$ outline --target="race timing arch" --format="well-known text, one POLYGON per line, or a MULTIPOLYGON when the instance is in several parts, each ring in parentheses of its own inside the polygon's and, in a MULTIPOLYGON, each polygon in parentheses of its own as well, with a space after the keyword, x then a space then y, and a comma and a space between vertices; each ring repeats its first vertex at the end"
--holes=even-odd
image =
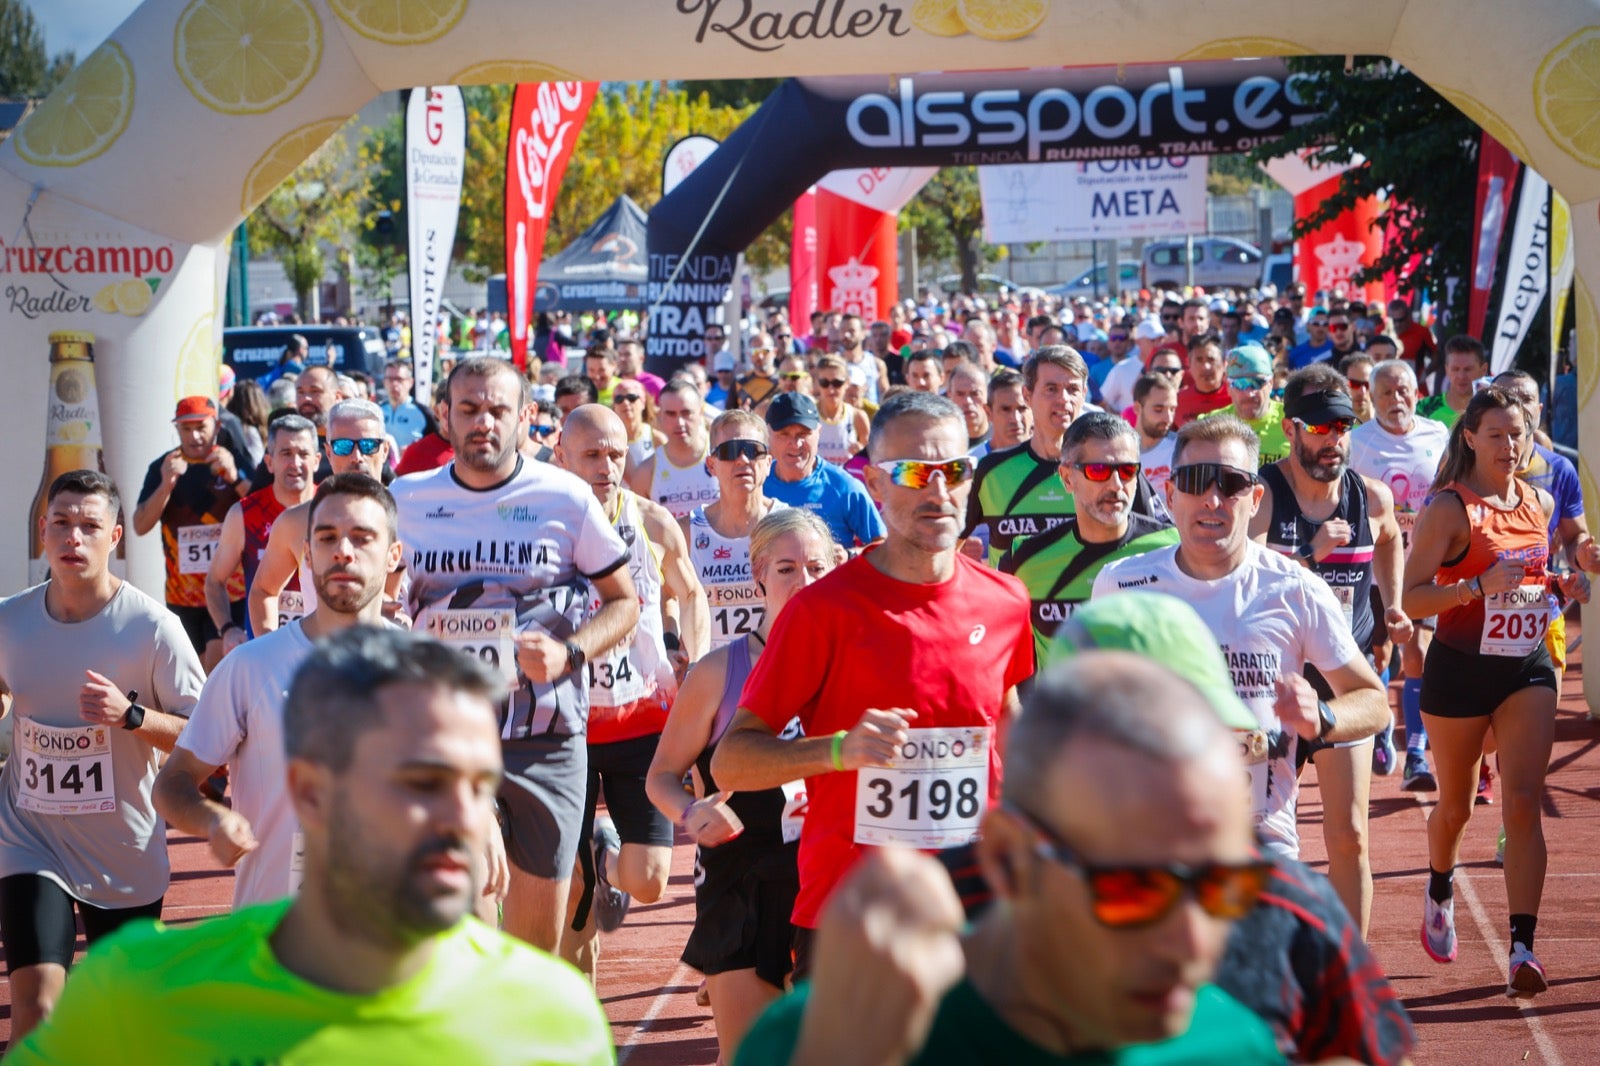
MULTIPOLYGON (((1149 97, 1151 126, 1177 116, 1172 64, 1305 54, 1386 55, 1406 65, 1550 181, 1571 205, 1575 250, 1582 475, 1588 507, 1600 506, 1592 471, 1600 459, 1600 324, 1591 295, 1600 285, 1600 23, 1595 0, 1352 0, 1339 6, 1300 0, 1264 6, 1256 0, 946 0, 417 0, 146 0, 0 147, 0 280, 8 377, 1 490, 18 505, 0 528, 0 592, 21 589, 30 575, 29 504, 54 456, 99 443, 130 514, 148 463, 176 443, 168 414, 177 396, 215 390, 228 238, 237 223, 333 131, 380 92, 419 85, 547 81, 861 76, 883 102, 860 105, 859 128, 886 153, 893 138, 947 151, 932 140, 967 105, 981 149, 1048 150, 1068 96, 1108 127, 1126 119, 1124 99, 1108 89, 1090 108, 1059 67, 1125 65, 1125 90, 1163 78, 1171 91, 1149 97), (997 123, 978 125, 977 103, 927 98, 945 72, 977 70, 988 86, 1041 100, 1036 115, 989 97, 997 123), (70 357, 86 334, 94 339, 92 375, 70 357), (1012 135, 1020 123, 1022 142, 982 144, 982 133, 1012 135), (49 337, 66 334, 53 364, 49 337)), ((139 587, 159 594, 163 579, 159 541, 151 536, 130 538, 126 570, 139 587)), ((1214 139, 1226 111, 1219 96, 1206 112, 1214 139)), ((768 159, 754 158, 769 181, 793 181, 768 159)), ((1600 670, 1584 678, 1592 706, 1600 706, 1600 670)), ((1185 93, 1204 75, 1183 66, 1185 93)))

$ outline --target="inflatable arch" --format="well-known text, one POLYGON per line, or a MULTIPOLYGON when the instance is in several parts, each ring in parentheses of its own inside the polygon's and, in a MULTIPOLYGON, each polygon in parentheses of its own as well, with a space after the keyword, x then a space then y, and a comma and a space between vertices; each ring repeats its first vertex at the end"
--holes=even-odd
MULTIPOLYGON (((1157 63, 1303 54, 1380 54, 1403 62, 1545 176, 1571 203, 1576 256, 1583 481, 1590 508, 1600 506, 1592 471, 1600 458, 1600 325, 1592 296, 1600 282, 1600 13, 1594 0, 1352 0, 1348 3, 1157 0, 961 0, 960 5, 890 0, 420 0, 146 0, 0 148, 0 282, 9 378, 2 491, 21 506, 0 528, 0 589, 19 589, 28 577, 28 502, 44 472, 48 413, 86 404, 83 381, 53 389, 48 358, 51 333, 80 330, 95 335, 99 423, 74 422, 71 443, 103 441, 107 468, 133 502, 148 463, 176 441, 167 420, 175 396, 214 388, 227 236, 245 213, 344 121, 381 91, 426 84, 534 81, 840 75, 878 76, 886 94, 898 92, 897 73, 1157 63)), ((146 590, 161 586, 159 544, 147 536, 128 544, 128 575, 146 590)), ((1585 678, 1592 704, 1600 704, 1600 670, 1585 678)))

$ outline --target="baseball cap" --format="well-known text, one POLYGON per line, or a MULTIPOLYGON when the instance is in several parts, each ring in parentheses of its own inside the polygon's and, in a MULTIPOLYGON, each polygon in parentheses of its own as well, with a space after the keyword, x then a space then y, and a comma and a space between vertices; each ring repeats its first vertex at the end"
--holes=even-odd
POLYGON ((175 422, 213 417, 217 414, 217 404, 211 397, 200 395, 194 395, 182 399, 178 402, 173 420, 175 422))
POLYGON ((718 372, 733 371, 736 366, 736 360, 731 352, 725 350, 717 353, 713 360, 713 371, 718 372))
POLYGON ((1166 337, 1166 329, 1157 321, 1146 318, 1135 327, 1134 336, 1136 340, 1160 340, 1166 337))
POLYGON ((1235 693, 1225 658, 1214 635, 1193 608, 1181 599, 1160 592, 1130 591, 1095 599, 1079 607, 1058 629, 1039 666, 1041 672, 1050 665, 1089 650, 1126 650, 1163 663, 1198 689, 1229 729, 1254 731, 1262 725, 1235 693))
POLYGON ((781 394, 773 399, 766 414, 766 420, 771 430, 778 431, 794 425, 802 425, 814 430, 820 426, 820 417, 816 406, 811 397, 799 392, 790 392, 781 394))
POLYGON ((219 395, 225 395, 235 387, 236 381, 236 374, 232 366, 224 365, 220 368, 219 381, 219 395))
POLYGON ((1301 394, 1291 406, 1286 404, 1285 417, 1299 420, 1312 424, 1323 424, 1338 419, 1354 421, 1356 417, 1350 397, 1343 392, 1331 390, 1301 394))
POLYGON ((1266 350, 1255 344, 1244 344, 1229 351, 1226 373, 1228 377, 1272 377, 1272 358, 1266 350))

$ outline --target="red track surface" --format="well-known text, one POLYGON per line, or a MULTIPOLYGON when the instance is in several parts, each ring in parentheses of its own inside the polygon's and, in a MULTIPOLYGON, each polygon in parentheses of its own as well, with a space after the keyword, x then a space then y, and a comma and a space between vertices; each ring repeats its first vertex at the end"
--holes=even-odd
MULTIPOLYGON (((1429 962, 1418 941, 1426 868, 1425 803, 1399 790, 1399 776, 1373 779, 1371 833, 1375 891, 1370 942, 1409 1010, 1419 1033, 1418 1066, 1472 1066, 1507 1063, 1577 1066, 1600 1062, 1600 926, 1595 921, 1600 874, 1600 728, 1584 715, 1579 668, 1567 673, 1545 806, 1545 830, 1551 856, 1538 933, 1538 950, 1552 985, 1531 1007, 1505 1000, 1506 906, 1500 870, 1492 863, 1499 808, 1479 807, 1470 825, 1456 877, 1459 960, 1448 967, 1429 962)), ((686 1066, 715 1063, 717 1051, 709 1010, 693 1003, 699 975, 677 962, 693 918, 690 848, 678 847, 668 897, 653 906, 635 906, 622 930, 604 938, 599 990, 615 1034, 620 1060, 639 1066, 686 1066)), ((174 873, 164 912, 169 921, 186 921, 225 909, 231 893, 230 875, 217 870, 199 840, 175 836, 171 840, 174 873)), ((1313 773, 1308 771, 1301 807, 1305 858, 1322 867, 1321 804, 1313 773)), ((9 986, 0 991, 0 1036, 9 1036, 9 986)))

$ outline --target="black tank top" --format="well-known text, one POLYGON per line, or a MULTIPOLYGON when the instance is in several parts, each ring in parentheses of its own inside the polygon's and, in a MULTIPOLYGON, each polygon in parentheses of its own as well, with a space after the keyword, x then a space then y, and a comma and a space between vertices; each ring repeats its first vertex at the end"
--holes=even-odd
MULTIPOLYGON (((702 863, 710 856, 717 860, 749 855, 751 850, 783 847, 781 823, 786 800, 781 787, 747 792, 734 792, 726 802, 746 828, 740 837, 719 846, 702 850, 702 863)), ((712 759, 752 667, 747 640, 741 639, 729 644, 724 693, 713 728, 712 741, 695 761, 708 796, 719 789, 711 769, 712 759)))
MULTIPOLYGON (((1339 504, 1329 517, 1343 519, 1351 525, 1353 541, 1336 549, 1320 562, 1311 562, 1311 569, 1323 578, 1343 607, 1358 648, 1364 651, 1370 647, 1376 621, 1372 603, 1372 577, 1374 548, 1367 504, 1367 490, 1362 477, 1347 467, 1342 478, 1339 504)), ((1274 463, 1261 468, 1260 475, 1272 492, 1273 506, 1267 537, 1267 547, 1284 554, 1295 555, 1300 546, 1311 542, 1321 523, 1312 522, 1303 515, 1288 479, 1274 463)))

